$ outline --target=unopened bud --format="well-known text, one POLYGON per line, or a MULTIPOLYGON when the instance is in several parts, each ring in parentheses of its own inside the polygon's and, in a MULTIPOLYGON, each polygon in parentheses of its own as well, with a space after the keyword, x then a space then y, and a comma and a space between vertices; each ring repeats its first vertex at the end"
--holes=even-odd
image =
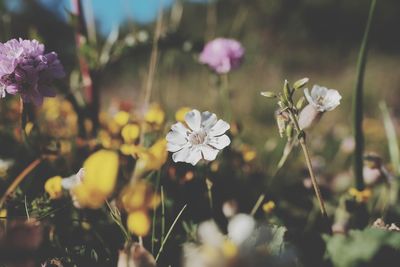
POLYGON ((303 109, 305 106, 307 102, 306 101, 305 97, 303 96, 297 101, 296 105, 296 109, 299 110, 303 109))
POLYGON ((291 90, 289 84, 287 80, 285 80, 283 89, 285 98, 288 102, 289 101, 291 97, 291 90))
POLYGON ((294 83, 293 87, 295 90, 300 89, 306 85, 308 83, 309 79, 310 78, 304 77, 306 78, 303 78, 299 80, 294 83))
POLYGON ((277 96, 276 94, 270 91, 263 91, 265 92, 261 92, 261 95, 266 97, 269 98, 276 98, 277 96))

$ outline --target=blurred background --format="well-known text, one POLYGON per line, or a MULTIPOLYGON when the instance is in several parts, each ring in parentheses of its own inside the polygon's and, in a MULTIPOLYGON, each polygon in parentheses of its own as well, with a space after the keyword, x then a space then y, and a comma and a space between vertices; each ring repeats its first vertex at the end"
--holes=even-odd
MULTIPOLYGON (((216 169, 214 189, 217 203, 233 198, 237 199, 243 211, 249 211, 262 193, 279 204, 276 214, 288 228, 295 226, 304 231, 313 219, 310 182, 299 150, 295 148, 284 168, 275 176, 276 167, 284 151, 285 141, 279 137, 274 116, 276 103, 260 96, 261 91, 280 91, 286 78, 292 82, 304 77, 310 77, 309 86, 316 84, 339 90, 343 98, 339 107, 325 115, 315 127, 307 133, 313 164, 320 180, 323 194, 332 202, 328 208, 332 210, 339 206, 338 193, 345 193, 353 185, 354 177, 350 171, 354 145, 352 137, 352 96, 355 86, 357 57, 368 14, 370 1, 362 0, 121 0, 0 0, 0 43, 15 38, 37 39, 46 45, 46 51, 56 51, 66 69, 67 77, 57 87, 61 98, 75 97, 77 102, 85 97, 86 82, 82 58, 99 94, 100 109, 114 115, 117 110, 144 110, 146 80, 155 39, 158 39, 158 59, 153 84, 151 102, 158 103, 167 114, 167 123, 175 121, 174 114, 180 107, 187 107, 211 111, 223 118, 223 112, 218 95, 219 78, 197 60, 206 42, 217 37, 233 38, 241 42, 246 51, 242 66, 228 75, 234 119, 238 127, 230 132, 235 138, 226 157, 228 164, 216 169), (158 22, 160 32, 159 38, 154 38, 158 22), (246 160, 244 154, 252 150, 250 159, 246 160)), ((379 103, 386 102, 397 131, 400 114, 400 70, 399 66, 400 58, 400 1, 396 0, 378 1, 372 28, 364 90, 365 108, 364 130, 366 141, 366 152, 375 152, 382 157, 385 166, 389 161, 388 144, 379 103)), ((192 166, 177 165, 177 175, 165 174, 176 177, 192 174, 188 187, 181 186, 180 181, 165 181, 168 195, 176 199, 171 214, 176 214, 184 203, 195 206, 185 216, 196 223, 208 216, 208 202, 199 201, 206 189, 203 180, 193 179, 192 166), (207 212, 200 213, 203 203, 207 212), (175 190, 176 182, 183 191, 175 190)), ((77 123, 84 123, 75 117, 69 121, 60 115, 47 131, 67 128, 66 136, 55 136, 76 141, 77 123)), ((24 150, 14 149, 11 136, 17 132, 9 132, 8 139, 1 137, 3 154, 15 154, 21 167, 27 165, 24 150)), ((52 173, 70 175, 72 169, 79 169, 82 161, 75 159, 71 169, 44 166, 40 169, 42 182, 52 173)), ((9 96, 0 106, 0 112, 14 119, 1 121, 1 128, 20 121, 17 104, 5 109, 9 96)), ((29 198, 43 191, 43 184, 36 181, 24 184, 29 198)), ((57 102, 48 102, 51 108, 41 107, 44 111, 56 118, 54 110, 61 109, 72 110, 70 105, 61 105, 57 102)), ((166 263, 177 261, 176 246, 171 245, 171 256, 166 263)), ((300 248, 309 249, 304 244, 303 236, 297 240, 300 248)), ((63 238, 70 241, 69 231, 60 231, 63 238)), ((57 224, 64 225, 68 229, 67 221, 63 216, 57 224)), ((21 201, 16 213, 26 212, 21 201)), ((395 201, 396 213, 393 218, 399 218, 400 210, 395 201)), ((86 157, 81 151, 68 157, 86 157)), ((108 228, 104 228, 110 240, 114 238, 108 228)), ((114 249, 122 242, 109 244, 114 249)), ((372 219, 382 213, 374 211, 372 219)), ((97 102, 93 111, 97 117, 97 102)))

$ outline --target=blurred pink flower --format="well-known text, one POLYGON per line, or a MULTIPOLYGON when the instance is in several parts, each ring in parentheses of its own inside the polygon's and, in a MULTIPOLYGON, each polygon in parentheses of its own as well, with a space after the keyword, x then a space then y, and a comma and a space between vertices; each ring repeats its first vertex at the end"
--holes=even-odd
POLYGON ((224 74, 229 72, 239 66, 243 58, 245 50, 239 42, 233 39, 220 38, 216 38, 206 44, 203 50, 200 55, 199 61, 203 64, 207 64, 211 69, 220 74, 224 74))
POLYGON ((64 69, 55 52, 44 54, 44 45, 35 40, 25 40, 21 39, 12 39, 5 43, 0 43, 0 98, 6 97, 6 93, 13 95, 19 94, 24 102, 32 102, 36 105, 41 105, 43 101, 43 97, 51 97, 55 96, 55 92, 52 87, 52 83, 54 79, 59 79, 65 76, 64 69))

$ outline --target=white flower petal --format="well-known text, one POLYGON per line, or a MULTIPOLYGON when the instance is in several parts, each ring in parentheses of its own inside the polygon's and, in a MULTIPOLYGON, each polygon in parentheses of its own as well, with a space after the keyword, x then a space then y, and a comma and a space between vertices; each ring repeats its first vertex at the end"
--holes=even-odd
POLYGON ((324 98, 328 90, 327 88, 322 86, 316 85, 314 85, 311 91, 311 96, 315 102, 319 97, 320 97, 324 98))
POLYGON ((214 247, 221 247, 219 246, 223 244, 224 238, 215 222, 213 220, 209 220, 209 221, 202 222, 198 227, 197 232, 200 242, 214 247))
POLYGON ((173 161, 176 162, 186 162, 186 160, 188 157, 190 152, 190 148, 186 147, 185 147, 179 151, 175 152, 172 156, 173 161))
POLYGON ((167 134, 166 139, 169 143, 171 143, 175 145, 183 145, 187 143, 187 138, 178 132, 175 131, 171 131, 167 134))
POLYGON ((208 144, 213 147, 220 150, 224 148, 230 144, 230 138, 226 135, 221 135, 223 136, 213 137, 208 140, 208 144))
POLYGON ((211 136, 218 136, 224 134, 228 129, 229 131, 230 125, 228 123, 220 119, 219 119, 215 125, 208 131, 208 135, 211 136))
POLYGON ((182 149, 185 146, 180 145, 176 145, 171 143, 167 143, 167 151, 172 152, 176 152, 182 149))
POLYGON ((202 120, 201 127, 202 127, 206 130, 207 130, 213 126, 214 126, 217 121, 217 117, 216 114, 213 113, 208 111, 204 111, 206 112, 202 112, 202 120))
POLYGON ((207 145, 202 145, 201 147, 201 151, 203 156, 205 160, 211 161, 215 160, 216 157, 219 151, 219 150, 213 148, 207 145))
POLYGON ((192 147, 190 150, 190 151, 187 158, 186 158, 185 162, 188 163, 192 164, 193 166, 197 164, 202 158, 202 156, 201 151, 199 147, 192 147))
POLYGON ((313 105, 314 103, 313 99, 310 94, 309 91, 309 89, 307 88, 304 89, 304 94, 308 102, 308 103, 313 105))
POLYGON ((187 134, 190 130, 186 127, 180 122, 179 122, 177 123, 176 123, 171 126, 171 130, 174 131, 178 132, 179 133, 184 136, 187 136, 187 134))
POLYGON ((253 231, 255 227, 255 223, 254 219, 250 216, 246 214, 239 214, 235 216, 230 220, 230 221, 227 229, 229 238, 237 245, 239 245, 245 241, 250 236, 253 231))
POLYGON ((190 128, 194 131, 198 131, 200 129, 201 123, 201 115, 199 111, 195 109, 185 114, 185 121, 190 128))

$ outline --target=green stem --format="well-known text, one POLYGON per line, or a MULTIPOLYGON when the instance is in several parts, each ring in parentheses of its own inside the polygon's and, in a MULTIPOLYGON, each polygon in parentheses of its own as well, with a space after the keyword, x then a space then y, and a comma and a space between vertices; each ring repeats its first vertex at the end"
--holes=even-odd
POLYGON ((357 76, 354 95, 353 99, 354 133, 355 146, 354 157, 354 173, 356 181, 356 188, 359 190, 363 190, 365 186, 363 179, 363 164, 364 142, 364 136, 362 127, 363 119, 363 84, 367 59, 368 44, 370 31, 373 17, 375 12, 376 0, 372 0, 371 4, 367 23, 361 45, 358 57, 357 70, 357 76))
POLYGON ((305 135, 304 131, 300 128, 297 118, 293 111, 290 109, 288 110, 290 118, 294 125, 294 127, 298 135, 298 139, 303 151, 306 162, 307 168, 308 168, 312 183, 319 205, 321 212, 324 217, 327 217, 327 214, 323 199, 320 190, 315 174, 313 169, 310 155, 306 144, 305 135))
POLYGON ((228 74, 224 74, 220 76, 222 80, 219 92, 220 91, 221 104, 223 109, 224 119, 228 121, 229 122, 231 122, 232 114, 232 109, 230 101, 229 82, 228 74))
POLYGON ((185 210, 187 206, 186 203, 176 217, 168 231, 166 235, 161 244, 161 246, 156 256, 155 260, 156 262, 159 258, 163 250, 164 246, 170 235, 171 234, 174 227, 181 216, 184 210, 185 210))
MULTIPOLYGON (((156 224, 157 211, 157 207, 154 203, 153 211, 152 226, 152 232, 151 247, 151 251, 153 255, 154 253, 155 238, 156 230, 155 232, 156 224)), ((155 187, 157 194, 159 189, 161 176, 161 171, 159 170, 157 173, 157 178, 155 187)))

